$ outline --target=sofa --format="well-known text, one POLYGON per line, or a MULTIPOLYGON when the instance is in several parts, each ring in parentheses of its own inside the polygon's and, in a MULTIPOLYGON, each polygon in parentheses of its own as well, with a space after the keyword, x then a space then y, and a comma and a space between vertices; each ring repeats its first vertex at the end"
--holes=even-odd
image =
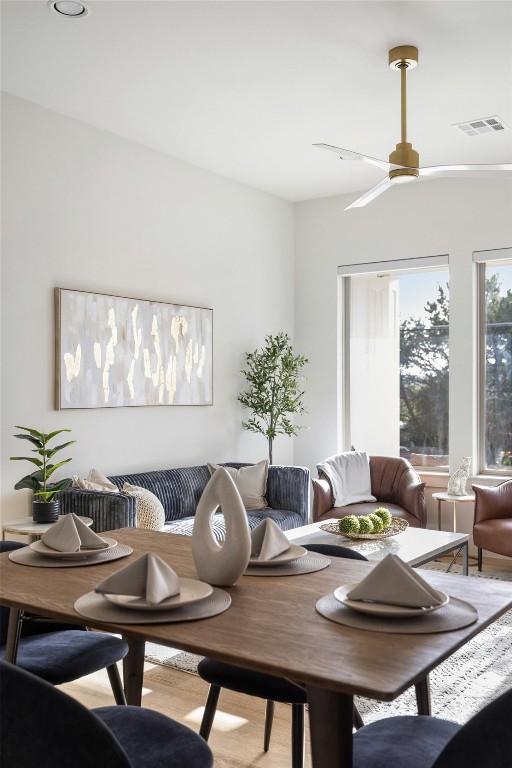
POLYGON ((356 503, 341 507, 335 507, 331 486, 327 478, 321 473, 318 479, 312 479, 314 493, 313 512, 314 522, 340 517, 351 514, 358 515, 366 515, 372 513, 377 507, 385 505, 394 516, 406 519, 411 527, 426 528, 426 510, 424 492, 425 485, 408 461, 402 458, 371 456, 369 458, 372 495, 376 498, 377 502, 368 502, 356 503))
MULTIPOLYGON (((120 490, 125 482, 148 489, 158 497, 164 507, 166 520, 165 531, 185 535, 192 535, 196 508, 203 491, 211 475, 206 465, 202 465, 114 476, 109 478, 120 490)), ((309 498, 310 474, 308 469, 301 467, 270 465, 268 471, 266 498, 269 506, 265 509, 247 511, 249 525, 252 530, 265 518, 272 518, 284 531, 307 524, 309 513, 309 498)), ((74 513, 92 518, 94 531, 99 532, 136 525, 136 502, 134 497, 124 493, 112 493, 73 488, 60 494, 61 514, 74 513)), ((219 510, 214 516, 212 526, 214 534, 219 541, 224 537, 224 518, 219 510)), ((227 462, 224 466, 239 468, 248 464, 227 462)))

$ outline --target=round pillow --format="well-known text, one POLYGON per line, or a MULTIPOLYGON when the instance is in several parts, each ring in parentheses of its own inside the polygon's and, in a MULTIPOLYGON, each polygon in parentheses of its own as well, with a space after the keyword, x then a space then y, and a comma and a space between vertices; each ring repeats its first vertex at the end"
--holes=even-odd
POLYGON ((149 530, 161 531, 165 523, 165 511, 158 497, 150 491, 144 488, 124 483, 122 491, 135 497, 136 501, 136 527, 149 530))

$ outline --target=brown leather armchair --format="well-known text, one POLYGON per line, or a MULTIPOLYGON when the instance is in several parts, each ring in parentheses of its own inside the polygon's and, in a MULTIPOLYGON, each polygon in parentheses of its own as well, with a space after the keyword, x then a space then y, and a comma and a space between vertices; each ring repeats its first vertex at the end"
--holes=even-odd
POLYGON ((393 515, 404 518, 414 527, 426 528, 426 510, 424 494, 425 483, 421 482, 420 478, 409 462, 402 458, 373 456, 369 458, 372 494, 378 502, 357 503, 342 507, 335 507, 331 486, 326 477, 322 475, 317 479, 312 480, 314 493, 313 514, 314 522, 334 518, 339 518, 347 514, 364 515, 368 514, 384 504, 393 515))
POLYGON ((482 550, 485 549, 495 553, 507 556, 512 556, 512 479, 497 486, 486 486, 472 485, 476 497, 473 536, 474 542, 478 549, 478 571, 482 570, 482 550))

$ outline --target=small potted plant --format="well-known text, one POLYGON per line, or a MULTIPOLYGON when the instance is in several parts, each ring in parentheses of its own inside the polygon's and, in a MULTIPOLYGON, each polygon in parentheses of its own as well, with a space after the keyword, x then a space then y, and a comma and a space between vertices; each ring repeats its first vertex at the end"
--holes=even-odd
POLYGON ((37 469, 17 482, 15 486, 16 490, 26 488, 31 489, 35 495, 32 504, 33 520, 37 523, 48 523, 57 520, 59 513, 59 500, 55 498, 56 494, 71 486, 72 482, 69 478, 51 483, 47 482, 61 466, 69 462, 71 457, 52 464, 51 460, 56 453, 76 442, 72 440, 50 448, 49 443, 58 435, 72 430, 63 429, 45 433, 33 429, 20 426, 16 426, 22 433, 13 435, 17 438, 28 441, 35 447, 31 450, 36 456, 21 456, 9 457, 14 461, 28 461, 37 467, 37 469))

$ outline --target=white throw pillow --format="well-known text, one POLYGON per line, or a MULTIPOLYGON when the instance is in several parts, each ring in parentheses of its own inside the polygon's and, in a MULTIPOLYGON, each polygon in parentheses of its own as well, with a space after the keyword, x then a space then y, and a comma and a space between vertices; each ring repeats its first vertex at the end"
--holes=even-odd
POLYGON ((318 471, 326 476, 330 483, 333 493, 335 507, 342 507, 355 503, 377 501, 371 492, 371 480, 368 456, 366 452, 352 451, 332 456, 317 465, 318 471))
POLYGON ((159 531, 163 529, 165 522, 165 512, 162 504, 155 494, 144 488, 130 484, 125 482, 122 489, 123 492, 136 498, 136 527, 144 529, 159 531))
POLYGON ((94 490, 112 493, 119 493, 119 488, 113 483, 101 472, 93 467, 85 479, 73 475, 73 487, 85 490, 94 490))
MULTIPOLYGON (((265 497, 267 485, 268 467, 268 461, 264 460, 252 465, 237 469, 232 467, 224 466, 232 478, 242 498, 246 510, 250 510, 263 509, 269 507, 265 497)), ((212 475, 222 465, 218 465, 209 463, 208 468, 212 475)))

